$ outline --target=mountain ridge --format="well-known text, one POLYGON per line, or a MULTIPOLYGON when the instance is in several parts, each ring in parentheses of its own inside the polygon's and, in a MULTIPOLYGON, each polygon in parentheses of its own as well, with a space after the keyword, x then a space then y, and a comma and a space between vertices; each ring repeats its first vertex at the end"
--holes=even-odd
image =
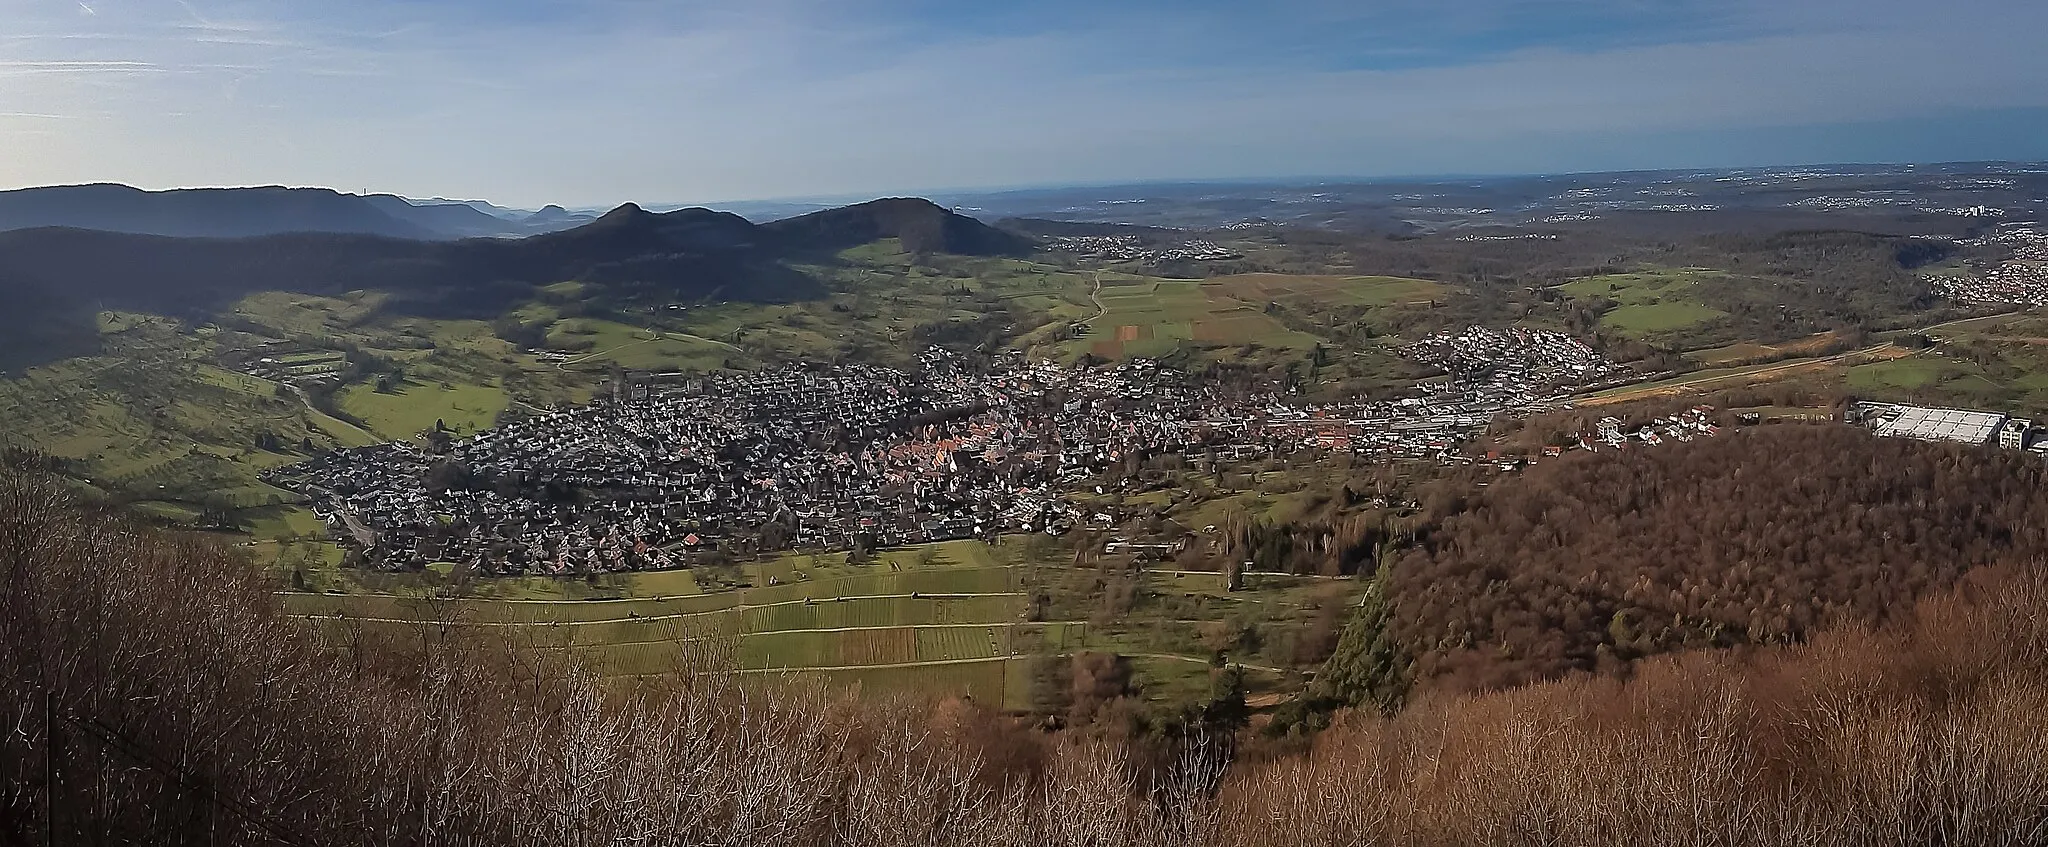
POLYGON ((254 186, 149 190, 117 183, 87 183, 0 190, 0 231, 49 228, 75 228, 141 235, 234 238, 300 233, 360 234, 419 240, 526 236, 577 225, 585 219, 565 212, 559 216, 507 219, 467 201, 419 201, 390 194, 350 194, 323 187, 254 186))
POLYGON ((398 218, 365 198, 325 188, 300 188, 280 186, 146 190, 115 183, 93 183, 0 191, 0 231, 62 227, 145 235, 180 237, 243 237, 309 231, 421 239, 436 237, 427 227, 398 218))
POLYGON ((0 313, 0 367, 34 364, 89 352, 93 312, 108 309, 148 312, 204 321, 247 294, 270 289, 327 296, 368 288, 389 292, 393 310, 426 316, 489 319, 535 294, 536 287, 571 280, 591 284, 613 301, 659 303, 712 300, 783 302, 820 296, 823 284, 789 265, 885 238, 901 238, 913 251, 982 254, 1019 250, 1030 242, 922 201, 891 201, 881 205, 863 204, 786 225, 756 225, 737 215, 698 207, 657 214, 628 203, 583 226, 528 237, 426 240, 365 233, 286 233, 235 238, 186 238, 74 228, 19 229, 0 233, 0 297, 30 306, 0 313))

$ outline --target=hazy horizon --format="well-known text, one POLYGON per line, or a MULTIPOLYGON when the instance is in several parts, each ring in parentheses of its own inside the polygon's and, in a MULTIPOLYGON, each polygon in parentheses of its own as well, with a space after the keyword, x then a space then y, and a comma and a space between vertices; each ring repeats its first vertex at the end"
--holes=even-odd
POLYGON ((1417 0, 1286 0, 1247 11, 1223 2, 1098 4, 1051 0, 990 7, 911 0, 714 0, 680 5, 604 0, 289 2, 280 0, 0 0, 15 32, 0 37, 0 135, 13 155, 0 170, 0 188, 111 181, 146 188, 275 184, 489 201, 515 207, 737 202, 1173 182, 1407 178, 1824 164, 2048 160, 2048 58, 2034 35, 2048 29, 2048 7, 2011 0, 1767 2, 1763 0, 1483 0, 1450 8, 1417 0))

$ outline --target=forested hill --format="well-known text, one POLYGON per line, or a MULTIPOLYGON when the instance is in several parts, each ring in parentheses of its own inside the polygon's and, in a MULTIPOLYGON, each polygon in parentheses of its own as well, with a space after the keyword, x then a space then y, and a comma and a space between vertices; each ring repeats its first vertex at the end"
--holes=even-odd
POLYGON ((1637 657, 1681 648, 1795 641, 1838 619, 1869 622, 1902 612, 1978 565, 2033 566, 2048 556, 2048 475, 2038 459, 2018 453, 1877 438, 1860 429, 1832 425, 1763 427, 1687 444, 1623 453, 1573 454, 1487 488, 1433 523, 1387 575, 1392 608, 1385 635, 1413 660, 1413 679, 1461 688, 1490 687, 1552 677, 1574 670, 1618 669, 1637 657))
POLYGON ((777 239, 785 249, 801 252, 832 252, 888 238, 898 238, 909 252, 979 255, 1018 254, 1031 249, 1029 238, 989 226, 920 198, 892 198, 816 212, 763 225, 762 229, 777 239))
POLYGON ((412 200, 388 194, 350 194, 324 188, 291 188, 278 186, 144 190, 116 183, 38 187, 0 191, 0 231, 60 227, 174 237, 242 238, 295 232, 375 235, 424 240, 450 240, 469 237, 516 237, 565 229, 591 220, 553 206, 539 214, 521 217, 488 204, 435 200, 412 200))
POLYGON ((785 264, 791 258, 816 261, 823 254, 893 236, 915 251, 966 253, 1005 252, 1023 243, 1017 238, 921 201, 883 201, 760 227, 731 214, 693 208, 659 215, 628 205, 582 227, 523 239, 473 239, 437 242, 384 236, 298 233, 234 239, 175 238, 77 229, 43 229, 0 232, 0 298, 14 307, 0 314, 0 369, 78 354, 91 345, 92 312, 114 308, 202 319, 250 292, 272 290, 327 294, 363 289, 388 290, 394 308, 434 316, 491 318, 532 295, 534 286, 575 279, 613 300, 684 301, 715 299, 768 302, 806 298, 820 293, 819 283, 785 264))
MULTIPOLYGON (((6 574, 0 629, 0 844, 375 845, 672 843, 676 845, 1270 847, 1309 845, 2036 845, 2048 824, 2048 580, 2008 571, 1972 574, 1967 590, 1902 609, 1897 626, 1829 632, 1809 645, 1650 659, 1629 680, 1577 678, 1496 693, 1420 699, 1392 718, 1350 714, 1315 738, 1267 742, 1246 732, 1146 729, 1116 707, 1090 725, 1053 732, 968 699, 859 701, 828 687, 729 674, 714 638, 683 654, 673 673, 614 681, 571 665, 575 650, 509 650, 503 635, 460 626, 380 637, 372 630, 286 615, 265 572, 223 541, 138 528, 101 504, 77 504, 66 485, 0 453, 0 570, 6 574)), ((1233 713, 1222 695, 1196 716, 1213 725, 1233 713)))
POLYGON ((44 187, 0 191, 0 230, 64 227, 175 237, 245 237, 294 232, 321 232, 421 239, 447 237, 433 228, 407 219, 400 208, 421 211, 400 200, 396 206, 383 206, 369 198, 318 188, 253 187, 147 191, 115 183, 44 187))

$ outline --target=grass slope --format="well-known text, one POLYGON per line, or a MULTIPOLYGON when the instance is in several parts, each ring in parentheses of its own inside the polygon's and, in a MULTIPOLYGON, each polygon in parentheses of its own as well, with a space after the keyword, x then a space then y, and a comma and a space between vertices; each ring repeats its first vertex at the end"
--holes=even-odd
POLYGON ((1682 330, 1692 329, 1726 316, 1726 312, 1703 303, 1701 285, 1705 281, 1726 279, 1729 275, 1720 271, 1688 268, 1647 270, 1643 272, 1586 277, 1557 287, 1558 291, 1578 300, 1606 300, 1615 305, 1601 316, 1601 327, 1631 337, 1649 339, 1670 336, 1682 330))
MULTIPOLYGON (((1221 633, 1230 633, 1232 654, 1259 665, 1287 663, 1293 635, 1323 605, 1347 606, 1354 582, 1254 576, 1244 592, 1227 592, 1220 574, 1142 573, 1141 603, 1115 618, 1082 622, 1096 611, 1095 570, 1054 565, 1065 557, 1032 540, 1008 540, 998 545, 962 541, 885 551, 872 564, 849 565, 841 555, 791 555, 735 568, 747 588, 705 593, 692 571, 628 575, 602 583, 603 597, 567 599, 592 587, 582 582, 553 582, 555 597, 538 598, 534 580, 493 581, 498 597, 434 598, 426 577, 414 575, 412 585, 383 584, 384 594, 295 593, 285 597, 288 610, 319 621, 431 633, 446 625, 499 636, 527 649, 568 650, 607 676, 636 676, 668 672, 699 639, 727 640, 741 669, 757 673, 810 673, 838 681, 859 681, 876 692, 968 693, 1025 708, 1030 687, 1016 684, 1028 657, 1093 650, 1150 657, 1138 667, 1146 695, 1161 702, 1204 690, 1221 633), (1049 602, 1044 621, 1029 619, 1033 594, 1049 602)), ((1261 690, 1279 690, 1292 682, 1270 672, 1262 677, 1261 690)))

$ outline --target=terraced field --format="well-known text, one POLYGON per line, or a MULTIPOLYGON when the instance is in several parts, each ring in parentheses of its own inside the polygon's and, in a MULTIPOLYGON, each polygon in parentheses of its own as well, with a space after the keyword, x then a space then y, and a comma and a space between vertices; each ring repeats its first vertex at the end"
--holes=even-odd
POLYGON ((604 675, 625 677, 667 674, 679 669, 694 642, 713 641, 736 648, 735 664, 745 672, 821 672, 837 680, 857 678, 874 690, 971 691, 980 696, 1001 696, 1006 661, 1028 649, 1079 639, 1080 629, 1057 623, 1026 622, 1018 568, 997 564, 993 549, 977 542, 957 542, 886 554, 872 565, 846 565, 843 556, 793 556, 747 566, 743 571, 755 587, 721 592, 701 592, 688 571, 633 575, 617 598, 602 599, 439 599, 417 590, 408 594, 284 594, 287 611, 337 627, 361 627, 420 633, 432 638, 451 631, 499 639, 524 649, 573 651, 578 659, 604 675))
MULTIPOLYGON (((1032 564, 1024 542, 953 542, 884 552, 870 565, 849 565, 841 555, 793 555, 741 567, 750 588, 704 592, 690 571, 637 574, 593 589, 581 582, 506 580, 500 597, 436 598, 420 586, 397 593, 284 593, 287 611, 341 631, 357 627, 431 640, 456 633, 501 641, 520 650, 565 651, 596 673, 621 678, 674 674, 703 650, 730 651, 732 664, 746 674, 802 674, 882 693, 962 694, 1019 709, 1031 708, 1031 684, 1018 682, 1038 657, 1107 650, 1144 659, 1133 664, 1148 699, 1165 700, 1206 690, 1212 651, 1203 634, 1204 622, 1259 619, 1289 629, 1303 619, 1301 610, 1325 599, 1328 586, 1308 579, 1252 577, 1245 592, 1228 592, 1220 574, 1165 571, 1142 576, 1156 600, 1135 617, 1104 626, 1087 622, 1086 600, 1068 593, 1067 581, 1085 580, 1092 570, 1032 564), (549 584, 562 593, 572 585, 614 594, 585 600, 546 595, 549 584), (1039 612, 1049 620, 1033 620, 1034 595, 1066 596, 1039 612)), ((1259 682, 1278 688, 1292 683, 1281 674, 1263 671, 1259 682)))

